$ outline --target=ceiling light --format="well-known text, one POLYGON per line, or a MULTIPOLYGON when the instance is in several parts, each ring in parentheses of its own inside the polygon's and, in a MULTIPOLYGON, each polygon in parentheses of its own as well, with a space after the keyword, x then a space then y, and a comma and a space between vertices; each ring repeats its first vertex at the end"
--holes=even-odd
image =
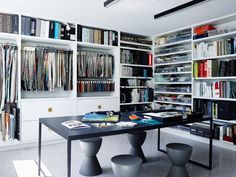
POLYGON ((108 7, 112 5, 113 4, 119 0, 106 0, 104 3, 104 7, 108 7))
POLYGON ((170 14, 175 12, 189 7, 205 1, 207 0, 193 0, 189 2, 183 4, 170 9, 162 12, 158 14, 154 15, 154 19, 156 19, 170 14))

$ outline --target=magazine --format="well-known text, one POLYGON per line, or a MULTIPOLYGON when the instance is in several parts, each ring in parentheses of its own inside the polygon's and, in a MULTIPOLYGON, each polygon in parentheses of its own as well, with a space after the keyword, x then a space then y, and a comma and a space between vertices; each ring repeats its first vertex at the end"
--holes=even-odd
POLYGON ((76 120, 71 120, 63 122, 61 124, 66 127, 70 129, 79 129, 90 128, 91 126, 80 121, 76 120))

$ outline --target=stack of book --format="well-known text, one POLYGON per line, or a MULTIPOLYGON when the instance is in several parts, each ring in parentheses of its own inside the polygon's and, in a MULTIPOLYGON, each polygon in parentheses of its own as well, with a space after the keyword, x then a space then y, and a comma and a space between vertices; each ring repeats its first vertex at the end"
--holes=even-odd
POLYGON ((18 34, 19 32, 19 16, 17 15, 4 14, 0 13, 0 32, 9 33, 18 34))
POLYGON ((57 39, 70 40, 74 41, 76 40, 75 33, 75 25, 70 23, 66 23, 55 21, 43 20, 38 18, 34 18, 25 16, 22 16, 21 21, 22 21, 21 26, 21 33, 22 35, 35 36, 49 38, 57 39))

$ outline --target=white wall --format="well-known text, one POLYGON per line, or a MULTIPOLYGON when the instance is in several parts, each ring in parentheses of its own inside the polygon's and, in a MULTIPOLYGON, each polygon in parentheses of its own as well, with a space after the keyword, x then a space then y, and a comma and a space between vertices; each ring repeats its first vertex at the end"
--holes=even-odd
POLYGON ((176 13, 157 20, 153 19, 154 14, 159 13, 163 11, 186 2, 190 0, 120 0, 116 3, 108 8, 104 8, 103 5, 104 0, 31 0, 0 0, 0 12, 6 12, 19 13, 21 14, 50 19, 57 19, 65 21, 100 27, 108 28, 130 32, 152 35, 182 27, 225 15, 236 12, 236 0, 210 0, 194 7, 176 13))

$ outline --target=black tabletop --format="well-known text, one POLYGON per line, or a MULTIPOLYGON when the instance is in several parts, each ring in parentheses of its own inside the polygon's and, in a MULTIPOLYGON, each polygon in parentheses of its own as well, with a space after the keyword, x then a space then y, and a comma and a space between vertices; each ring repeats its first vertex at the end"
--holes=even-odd
MULTIPOLYGON (((62 122, 70 120, 82 120, 80 119, 84 116, 68 116, 64 117, 42 118, 39 119, 39 122, 43 124, 61 136, 68 140, 84 139, 102 136, 116 135, 120 134, 129 133, 154 129, 161 128, 178 125, 183 125, 189 123, 205 121, 208 121, 212 119, 211 117, 196 118, 188 119, 177 121, 173 121, 162 123, 164 122, 160 122, 157 124, 152 125, 146 124, 138 124, 137 126, 129 128, 125 128, 117 126, 103 127, 99 127, 91 126, 91 128, 79 129, 72 129, 74 130, 69 129, 61 124, 62 122)), ((120 120, 121 121, 129 121, 128 117, 129 113, 125 114, 122 114, 120 120)), ((90 124, 92 123, 88 123, 86 124, 90 124)))

